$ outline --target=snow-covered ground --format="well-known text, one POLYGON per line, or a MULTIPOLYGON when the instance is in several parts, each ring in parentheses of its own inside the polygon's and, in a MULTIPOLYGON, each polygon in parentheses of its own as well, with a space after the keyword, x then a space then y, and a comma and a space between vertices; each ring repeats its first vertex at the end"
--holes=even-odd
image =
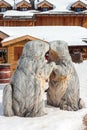
POLYGON ((83 117, 87 112, 87 61, 83 61, 85 62, 78 64, 74 64, 78 74, 80 82, 80 94, 82 99, 84 100, 85 104, 85 108, 82 109, 74 112, 72 111, 64 111, 54 107, 46 105, 47 115, 41 117, 29 118, 31 117, 26 118, 14 116, 15 117, 6 117, 3 115, 2 106, 2 101, 3 91, 4 85, 0 85, 0 130, 84 130, 84 126, 82 121, 83 117))

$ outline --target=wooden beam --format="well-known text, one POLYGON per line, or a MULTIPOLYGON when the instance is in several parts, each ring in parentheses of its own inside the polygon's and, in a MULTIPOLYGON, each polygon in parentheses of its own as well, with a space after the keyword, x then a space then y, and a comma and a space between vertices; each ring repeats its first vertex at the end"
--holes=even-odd
POLYGON ((50 7, 54 7, 52 6, 54 5, 49 2, 45 0, 41 2, 38 4, 38 7, 41 7, 45 4, 50 7))
POLYGON ((17 8, 22 6, 25 5, 27 7, 31 7, 31 4, 26 1, 22 1, 17 4, 17 8))
POLYGON ((78 2, 73 3, 71 7, 76 7, 81 6, 86 8, 86 4, 81 1, 76 1, 78 2))
MULTIPOLYGON (((44 41, 38 38, 34 37, 33 37, 29 35, 25 35, 25 36, 18 37, 11 40, 5 42, 1 42, 2 46, 4 47, 15 44, 21 41, 28 40, 26 41, 31 40, 29 41, 35 40, 39 40, 44 41)), ((45 42, 46 42, 46 41, 45 40, 45 42)))
POLYGON ((11 7, 11 5, 7 2, 3 0, 1 1, 0 2, 0 6, 4 6, 3 5, 7 7, 11 7))

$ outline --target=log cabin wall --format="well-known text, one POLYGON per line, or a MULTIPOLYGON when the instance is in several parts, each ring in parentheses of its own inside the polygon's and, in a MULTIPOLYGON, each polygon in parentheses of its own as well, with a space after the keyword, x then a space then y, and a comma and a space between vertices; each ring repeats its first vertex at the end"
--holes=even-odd
POLYGON ((0 26, 4 26, 4 24, 3 20, 0 19, 0 26))
POLYGON ((0 14, 0 20, 3 20, 3 14, 0 14))
POLYGON ((70 15, 72 14, 68 15, 66 14, 65 16, 64 14, 58 15, 59 14, 54 15, 50 14, 46 15, 47 14, 42 15, 38 14, 36 16, 36 20, 35 25, 38 26, 49 26, 47 25, 55 26, 59 25, 64 26, 81 26, 85 27, 86 26, 87 27, 86 25, 87 21, 87 15, 70 15))
POLYGON ((4 18, 2 20, 2 15, 0 21, 0 26, 81 26, 87 28, 87 16, 85 13, 84 15, 82 14, 76 15, 78 14, 74 15, 76 14, 72 15, 74 14, 67 14, 63 15, 65 14, 59 14, 61 15, 57 14, 53 15, 54 14, 36 14, 31 18, 19 18, 21 17, 17 18, 18 17, 4 18))
POLYGON ((3 19, 3 14, 0 14, 0 26, 4 26, 4 25, 3 22, 4 24, 3 19))
POLYGON ((12 18, 14 19, 4 19, 3 24, 5 26, 34 26, 34 23, 35 21, 31 19, 25 19, 27 18, 23 19, 18 19, 12 18))
POLYGON ((82 26, 86 28, 87 28, 87 16, 83 16, 82 26))

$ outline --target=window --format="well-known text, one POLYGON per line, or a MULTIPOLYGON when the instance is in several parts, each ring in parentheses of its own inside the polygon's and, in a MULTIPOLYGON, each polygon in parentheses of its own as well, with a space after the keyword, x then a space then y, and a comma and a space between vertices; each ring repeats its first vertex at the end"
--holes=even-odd
POLYGON ((4 7, 2 7, 1 10, 1 12, 5 12, 7 9, 4 7))
POLYGON ((17 61, 20 57, 22 53, 23 47, 14 47, 14 60, 17 61))
POLYGON ((75 11, 78 12, 82 11, 82 9, 80 8, 76 8, 75 11))
POLYGON ((0 63, 7 63, 7 50, 5 49, 1 50, 3 49, 0 49, 0 63))
POLYGON ((21 11, 27 11, 27 9, 28 8, 25 7, 21 8, 21 11))
POLYGON ((49 8, 45 7, 40 10, 42 11, 48 11, 48 9, 49 8))

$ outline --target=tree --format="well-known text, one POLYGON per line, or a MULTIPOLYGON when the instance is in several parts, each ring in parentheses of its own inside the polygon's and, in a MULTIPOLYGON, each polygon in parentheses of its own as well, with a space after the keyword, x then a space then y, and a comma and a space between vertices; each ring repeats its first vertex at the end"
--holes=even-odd
POLYGON ((36 9, 35 8, 34 4, 35 0, 29 0, 30 4, 31 2, 32 8, 32 9, 36 9))

